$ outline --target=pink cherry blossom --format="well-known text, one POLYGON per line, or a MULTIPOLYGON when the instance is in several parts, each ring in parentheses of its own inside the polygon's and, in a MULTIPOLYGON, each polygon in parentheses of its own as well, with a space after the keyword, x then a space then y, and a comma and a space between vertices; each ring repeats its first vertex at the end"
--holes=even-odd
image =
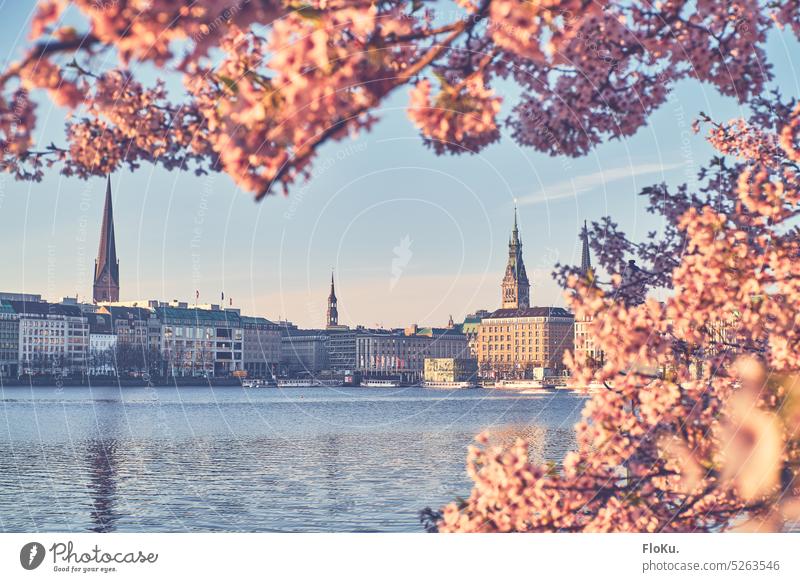
MULTIPOLYGON (((604 140, 634 135, 664 102, 674 83, 692 77, 746 104, 761 95, 772 74, 764 49, 769 28, 789 24, 798 33, 796 0, 765 5, 756 0, 644 3, 624 3, 601 0, 549 0, 537 3, 502 0, 460 0, 449 6, 355 0, 313 0, 302 3, 268 0, 232 2, 198 0, 188 4, 163 0, 74 0, 82 19, 75 29, 57 26, 65 1, 41 1, 31 24, 32 45, 23 58, 0 73, 0 93, 7 103, 17 89, 45 90, 56 103, 70 109, 68 144, 34 145, 13 161, 7 153, 2 167, 22 178, 35 178, 42 163, 56 164, 64 173, 84 177, 142 161, 203 172, 224 171, 259 199, 311 175, 317 150, 329 141, 346 139, 373 127, 384 99, 403 86, 411 87, 410 119, 436 153, 476 151, 500 138, 499 127, 509 127, 511 140, 554 155, 583 155, 604 140), (145 61, 166 74, 183 76, 186 90, 165 116, 142 111, 141 102, 128 109, 134 118, 122 121, 126 108, 93 102, 112 69, 100 68, 98 54, 117 56, 121 72, 143 86, 127 67, 145 61), (183 110, 193 137, 131 135, 142 115, 149 120, 138 132, 168 134, 183 110), (500 78, 517 83, 519 96, 502 110, 500 96, 493 89, 500 78), (99 131, 109 131, 111 138, 78 145, 77 139, 96 139, 99 131), (117 150, 99 156, 108 161, 97 164, 97 143, 117 150)), ((161 100, 152 100, 146 107, 163 108, 161 100)))

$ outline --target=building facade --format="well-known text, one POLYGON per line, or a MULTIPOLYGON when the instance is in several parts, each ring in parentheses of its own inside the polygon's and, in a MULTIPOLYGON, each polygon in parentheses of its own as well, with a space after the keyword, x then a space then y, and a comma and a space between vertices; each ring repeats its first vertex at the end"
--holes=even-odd
POLYGON ((88 374, 93 375, 116 375, 116 349, 117 338, 113 328, 111 316, 106 313, 92 313, 86 315, 89 327, 89 341, 88 374))
POLYGON ((467 338, 469 349, 470 357, 477 360, 478 350, 477 341, 481 322, 483 318, 489 316, 490 312, 486 310, 479 310, 474 313, 467 315, 461 325, 461 331, 467 338))
POLYGON ((240 318, 243 334, 243 365, 248 377, 257 378, 270 378, 275 376, 281 357, 281 341, 282 337, 281 328, 276 324, 262 317, 241 316, 240 318))
POLYGON ((477 363, 475 359, 469 358, 426 358, 424 362, 424 380, 427 382, 468 382, 477 380, 477 363))
POLYGON ((572 348, 574 321, 573 315, 561 307, 532 307, 523 310, 517 309, 500 309, 482 320, 478 341, 479 349, 478 360, 481 376, 496 378, 534 378, 534 368, 546 368, 556 373, 563 369, 563 356, 565 351, 572 348))
POLYGON ((327 344, 328 360, 330 369, 335 372, 348 372, 356 370, 356 340, 359 335, 364 329, 362 326, 354 329, 340 328, 326 331, 328 339, 327 344))
POLYGON ((419 328, 412 326, 403 330, 361 330, 356 337, 356 371, 369 378, 390 378, 408 382, 416 382, 423 378, 425 358, 468 358, 469 350, 467 338, 458 329, 438 328, 419 328))
POLYGON ((328 348, 329 334, 321 330, 303 330, 293 329, 284 334, 281 341, 281 373, 291 376, 315 376, 329 369, 328 348))
POLYGON ((190 307, 185 302, 161 303, 153 307, 158 326, 158 343, 168 376, 206 376, 225 377, 243 371, 243 330, 238 309, 223 309, 216 305, 212 305, 207 308, 190 307))
POLYGON ((71 375, 85 373, 89 350, 89 328, 87 319, 77 306, 69 306, 44 302, 9 301, 19 319, 19 350, 18 354, 19 374, 48 374, 71 375))
POLYGON ((8 301, 0 300, 0 377, 6 377, 15 378, 18 374, 19 348, 19 319, 13 307, 8 301))

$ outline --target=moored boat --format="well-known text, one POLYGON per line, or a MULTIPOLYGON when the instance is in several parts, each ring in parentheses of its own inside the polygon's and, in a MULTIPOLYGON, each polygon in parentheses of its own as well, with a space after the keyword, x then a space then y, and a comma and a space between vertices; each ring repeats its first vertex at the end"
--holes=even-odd
POLYGON ((279 379, 277 382, 277 386, 280 388, 288 388, 311 387, 319 387, 323 385, 321 381, 314 379, 279 379))
POLYGON ((343 380, 339 379, 324 379, 319 381, 321 386, 328 387, 340 387, 344 385, 343 380))
POLYGON ((527 379, 497 380, 492 388, 506 390, 523 390, 527 391, 534 390, 549 391, 554 389, 554 385, 541 380, 527 379))
POLYGON ((361 382, 361 387, 400 387, 400 382, 396 380, 386 379, 366 379, 361 382))
POLYGON ((270 384, 267 380, 259 379, 243 379, 242 382, 242 388, 254 388, 269 387, 270 385, 274 386, 274 384, 270 384))
POLYGON ((467 389, 476 387, 475 383, 467 381, 425 381, 421 384, 424 388, 437 389, 467 389))

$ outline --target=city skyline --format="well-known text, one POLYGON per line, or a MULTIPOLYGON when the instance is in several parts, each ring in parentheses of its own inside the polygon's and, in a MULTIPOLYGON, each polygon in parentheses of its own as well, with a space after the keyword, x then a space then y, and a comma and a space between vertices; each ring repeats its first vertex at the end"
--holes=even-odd
MULTIPOLYGON (((575 235, 582 224, 608 214, 638 240, 662 225, 646 212, 638 191, 655 182, 694 184, 696 171, 712 152, 702 136, 691 134, 691 122, 701 110, 721 120, 747 114, 735 101, 693 82, 679 82, 670 98, 634 136, 602 144, 584 158, 549 157, 504 139, 475 156, 434 156, 421 142, 405 114, 406 95, 399 93, 388 99, 380 110, 381 120, 371 133, 324 146, 309 182, 300 184, 287 196, 272 196, 257 204, 224 174, 200 176, 144 165, 135 172, 119 171, 113 177, 117 243, 124 298, 193 299, 198 288, 203 302, 215 301, 222 291, 244 310, 273 319, 287 318, 302 326, 324 325, 329 270, 336 269, 340 323, 399 326, 412 322, 436 324, 495 304, 505 263, 505 241, 515 198, 519 200, 519 224, 526 233, 527 273, 534 288, 533 304, 563 305, 560 290, 550 276, 554 262, 580 264, 580 243, 575 235)), ((47 170, 41 183, 17 182, 4 173, 0 178, 0 242, 7 251, 1 288, 40 293, 53 300, 66 296, 89 298, 105 184, 103 177, 84 181, 47 170)), ((9 62, 18 57, 21 44, 15 40, 30 16, 23 7, 10 7, 0 27, 0 56, 9 62)), ((768 45, 777 80, 788 90, 797 87, 790 58, 797 42, 772 33, 768 45)), ((41 107, 37 143, 63 142, 63 112, 42 95, 33 95, 41 107)), ((180 84, 168 79, 168 91, 180 90, 180 84)), ((98 66, 113 66, 117 62, 100 60, 98 66)))
MULTIPOLYGON (((219 300, 201 298, 200 290, 196 288, 193 303, 189 297, 167 298, 126 297, 120 282, 120 263, 116 250, 115 222, 113 210, 113 197, 111 176, 107 176, 102 216, 99 224, 97 252, 92 273, 92 298, 77 296, 47 297, 44 293, 10 288, 4 291, 22 295, 29 294, 54 303, 69 299, 79 304, 145 306, 154 302, 169 304, 183 304, 197 308, 205 309, 216 305, 223 309, 228 308, 240 309, 240 305, 234 305, 232 297, 226 298, 224 290, 219 292, 219 300)), ((508 241, 508 256, 505 274, 500 285, 500 298, 497 303, 496 308, 525 308, 529 306, 532 286, 528 281, 522 253, 522 238, 518 222, 518 210, 515 202, 513 214, 513 222, 508 241)), ((370 324, 363 322, 340 323, 338 319, 338 300, 335 290, 335 270, 331 268, 329 293, 326 299, 325 320, 323 325, 312 324, 300 327, 334 330, 338 328, 345 329, 349 327, 401 328, 408 324, 385 326, 381 323, 370 324)), ((587 239, 584 231, 580 231, 579 236, 582 246, 582 261, 587 261, 587 239)), ((297 325, 290 317, 273 319, 297 325)), ((453 325, 453 311, 448 314, 448 327, 453 325)), ((473 314, 466 313, 456 319, 460 321, 473 314)), ((485 307, 473 309, 473 312, 484 311, 485 307)), ((487 310, 493 311, 496 306, 490 305, 487 310)), ((421 323, 414 319, 413 324, 421 323)))

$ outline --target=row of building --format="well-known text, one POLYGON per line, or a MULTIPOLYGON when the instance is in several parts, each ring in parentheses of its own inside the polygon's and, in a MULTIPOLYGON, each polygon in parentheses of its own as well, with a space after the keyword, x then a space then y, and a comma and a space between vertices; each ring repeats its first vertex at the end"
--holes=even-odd
POLYGON ((420 380, 426 358, 469 358, 468 338, 455 326, 440 328, 372 329, 339 327, 335 329, 302 330, 288 322, 272 322, 262 317, 242 315, 239 309, 217 305, 189 305, 185 303, 151 301, 130 303, 80 304, 72 298, 58 303, 45 302, 39 295, 0 293, 0 374, 7 377, 26 375, 139 375, 215 377, 242 376, 265 378, 280 376, 301 376, 355 372, 364 376, 393 377, 407 381, 420 380))
MULTIPOLYGON (((194 376, 203 377, 247 376, 261 378, 352 374, 411 382, 422 378, 426 359, 470 360, 464 369, 476 369, 483 378, 527 378, 544 372, 559 374, 566 349, 585 350, 592 359, 602 358, 593 348, 586 322, 576 322, 571 313, 560 307, 530 306, 531 292, 522 254, 522 243, 515 210, 499 310, 472 313, 457 325, 451 317, 446 327, 409 327, 390 329, 351 328, 338 322, 338 302, 332 273, 324 329, 300 329, 288 322, 273 322, 262 317, 243 315, 239 309, 221 304, 202 305, 154 300, 121 302, 119 265, 116 248, 110 179, 107 185, 99 248, 94 273, 92 304, 68 298, 58 303, 45 302, 40 295, 0 293, 0 376, 51 374, 194 376)), ((587 231, 584 226, 582 270, 591 269, 587 231)))

